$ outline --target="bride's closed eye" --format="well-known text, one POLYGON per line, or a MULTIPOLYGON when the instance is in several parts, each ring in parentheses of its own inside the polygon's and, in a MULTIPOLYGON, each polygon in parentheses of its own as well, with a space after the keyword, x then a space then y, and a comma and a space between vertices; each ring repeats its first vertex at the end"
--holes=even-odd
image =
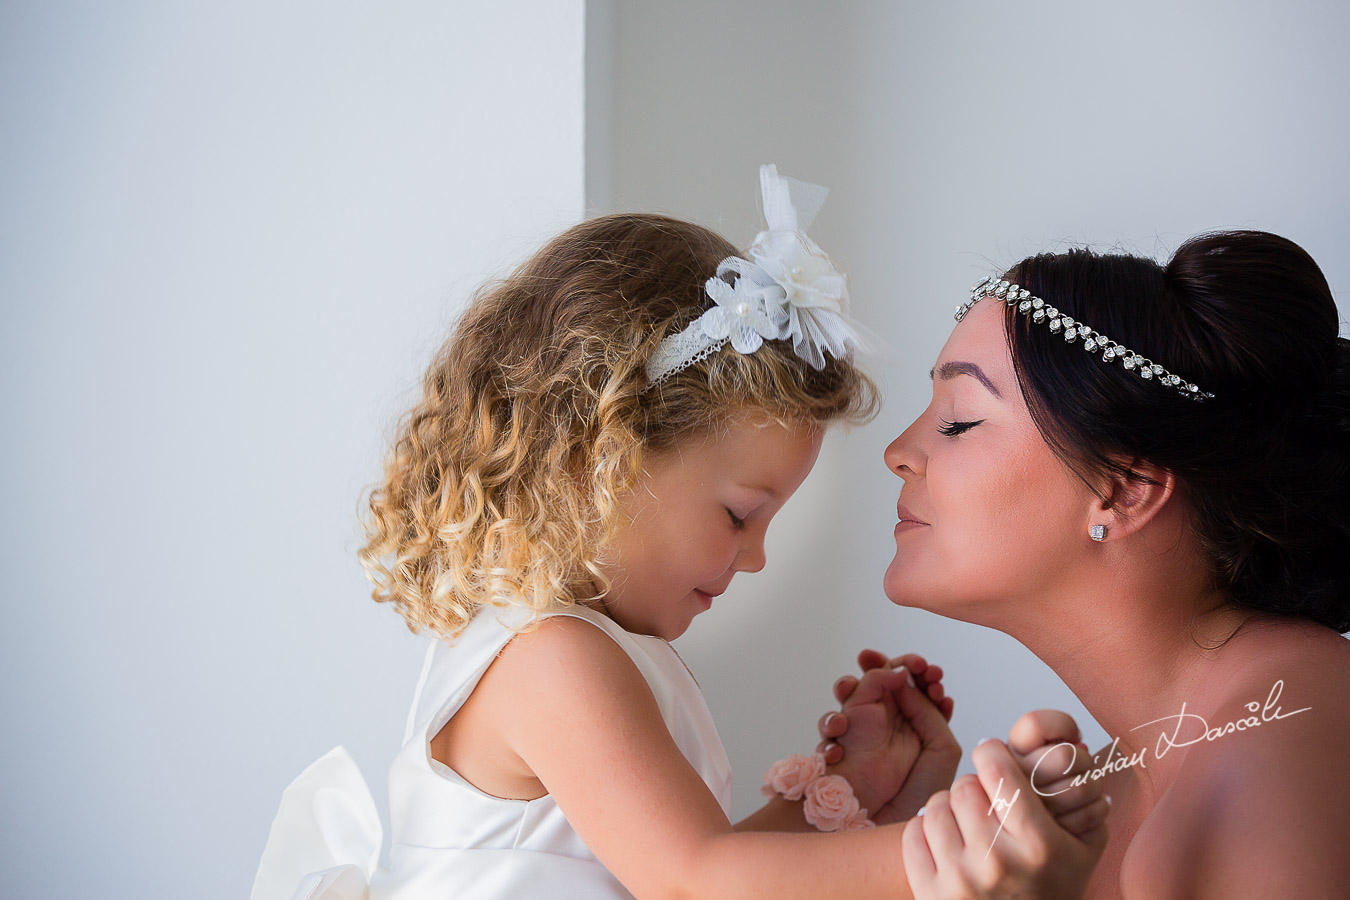
POLYGON ((983 422, 985 420, 980 420, 964 422, 950 422, 940 419, 941 426, 938 430, 944 435, 953 436, 958 435, 983 422))
POLYGON ((745 524, 744 520, 736 516, 736 514, 732 512, 730 508, 725 508, 730 520, 733 528, 738 530, 744 528, 745 524))

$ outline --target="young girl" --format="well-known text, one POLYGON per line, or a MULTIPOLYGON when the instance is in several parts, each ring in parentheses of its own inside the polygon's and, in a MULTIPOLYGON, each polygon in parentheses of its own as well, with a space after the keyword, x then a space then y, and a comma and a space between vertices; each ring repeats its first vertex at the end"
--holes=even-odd
MULTIPOLYGON (((382 602, 391 602, 412 629, 435 634, 390 779, 393 843, 387 870, 378 870, 380 824, 359 774, 340 748, 310 767, 287 791, 255 884, 253 898, 503 898, 907 896, 898 825, 872 827, 868 809, 898 823, 917 811, 890 804, 921 752, 941 760, 930 791, 911 785, 904 797, 923 796, 950 781, 956 762, 942 712, 923 695, 942 696, 921 659, 908 660, 916 683, 888 670, 873 674, 851 710, 865 721, 867 703, 881 723, 829 777, 817 759, 797 757, 775 767, 768 784, 781 792, 740 826, 731 826, 729 764, 695 681, 669 645, 724 592, 737 572, 762 569, 766 527, 812 468, 828 423, 865 420, 877 405, 872 384, 854 365, 843 277, 803 231, 812 211, 794 208, 787 183, 769 166, 761 171, 768 227, 746 257, 701 227, 653 215, 613 215, 586 221, 554 240, 510 277, 477 296, 426 375, 424 400, 406 418, 370 506, 369 541, 360 555, 382 602), (847 835, 768 834, 821 829, 847 835)), ((985 768, 1010 780, 1022 776, 1010 758, 985 768)))

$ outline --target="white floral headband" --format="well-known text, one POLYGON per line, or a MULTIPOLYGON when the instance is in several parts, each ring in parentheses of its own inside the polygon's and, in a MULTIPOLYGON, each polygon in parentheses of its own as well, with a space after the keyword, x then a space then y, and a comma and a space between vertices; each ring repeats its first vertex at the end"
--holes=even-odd
POLYGON ((824 352, 841 359, 859 342, 857 331, 847 317, 848 297, 845 277, 805 233, 829 193, 826 188, 781 177, 772 163, 759 168, 766 229, 757 235, 749 251, 750 260, 732 256, 720 262, 715 276, 706 281, 706 293, 716 303, 685 329, 662 340, 645 367, 650 389, 729 344, 742 355, 756 352, 766 340, 792 340, 795 353, 815 369, 824 368, 824 352))

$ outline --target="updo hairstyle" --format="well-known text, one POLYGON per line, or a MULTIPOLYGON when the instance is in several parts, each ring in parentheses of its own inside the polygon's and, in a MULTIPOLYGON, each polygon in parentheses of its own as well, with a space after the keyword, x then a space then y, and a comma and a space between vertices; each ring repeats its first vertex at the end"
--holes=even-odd
POLYGON ((1185 242, 1165 266, 1144 258, 1079 249, 1026 258, 1004 276, 1057 308, 1217 396, 1200 402, 1129 373, 1008 308, 1006 319, 1015 371, 1035 424, 1055 452, 1091 486, 1110 474, 1143 479, 1128 464, 1137 458, 1174 472, 1188 505, 1195 540, 1211 567, 1215 586, 1237 607, 1312 620, 1345 634, 1350 627, 1350 342, 1339 336, 1340 318, 1326 279, 1307 251, 1285 238, 1256 230, 1202 234, 1185 242))

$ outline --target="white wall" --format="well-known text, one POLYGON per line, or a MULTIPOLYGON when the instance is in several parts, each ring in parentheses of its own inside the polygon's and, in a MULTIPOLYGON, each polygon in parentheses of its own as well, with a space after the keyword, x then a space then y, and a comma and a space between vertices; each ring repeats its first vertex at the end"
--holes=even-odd
POLYGON ((385 769, 399 742, 422 651, 391 610, 375 606, 356 561, 358 496, 378 475, 383 447, 455 309, 484 275, 514 263, 547 235, 579 219, 583 208, 583 2, 395 2, 69 3, 6 3, 0 34, 0 272, 3 421, 5 622, 0 631, 0 719, 4 724, 0 873, 5 898, 238 898, 246 895, 282 787, 312 759, 341 741, 354 751, 383 807, 385 769))
POLYGON ((889 605, 879 585, 894 548, 891 533, 899 481, 882 466, 881 450, 928 402, 927 372, 952 325, 951 312, 970 284, 1032 252, 1086 242, 1162 256, 1192 232, 1223 227, 1256 227, 1281 233, 1301 243, 1320 262, 1338 296, 1350 288, 1350 213, 1345 149, 1350 145, 1349 5, 1327 2, 1086 3, 904 2, 787 3, 774 0, 592 3, 604 17, 612 45, 587 50, 614 74, 588 153, 588 203, 593 209, 658 208, 711 225, 744 245, 759 227, 756 165, 773 160, 783 172, 835 189, 818 225, 818 241, 850 271, 856 315, 892 343, 898 358, 877 367, 888 401, 872 426, 831 439, 815 472, 773 527, 765 572, 738 578, 732 590, 677 645, 707 693, 734 762, 739 811, 754 809, 761 772, 774 758, 814 746, 814 719, 830 705, 829 685, 862 646, 921 651, 944 666, 957 709, 954 727, 966 748, 983 736, 1003 736, 1018 713, 1055 705, 1086 719, 1081 706, 1047 668, 1004 634, 889 605))
MULTIPOLYGON (((0 639, 0 719, 4 724, 0 875, 6 897, 234 898, 246 893, 282 785, 335 742, 350 746, 383 806, 383 773, 400 735, 421 645, 372 602, 354 557, 357 504, 423 366, 468 290, 580 215, 583 204, 582 2, 458 3, 74 3, 7 3, 0 32, 0 275, 6 600, 0 639)), ((779 754, 809 747, 832 680, 862 644, 923 651, 948 666, 962 740, 1002 733, 1018 711, 1042 704, 1077 708, 1053 675, 1004 636, 888 605, 881 593, 896 482, 880 465, 881 448, 926 402, 926 373, 967 284, 1030 251, 1085 239, 1153 251, 1201 228, 1241 225, 1274 229, 1304 243, 1341 293, 1350 282, 1344 149, 1350 142, 1350 64, 1340 49, 1350 18, 1343 4, 1186 4, 645 2, 590 2, 590 80, 586 185, 591 208, 667 208, 747 241, 758 226, 754 171, 762 160, 835 188, 818 236, 851 272, 859 315, 896 345, 899 359, 881 369, 889 404, 876 425, 832 440, 820 466, 774 528, 769 569, 738 584, 679 646, 707 690, 737 767, 739 807, 751 807, 760 771, 779 754)))

